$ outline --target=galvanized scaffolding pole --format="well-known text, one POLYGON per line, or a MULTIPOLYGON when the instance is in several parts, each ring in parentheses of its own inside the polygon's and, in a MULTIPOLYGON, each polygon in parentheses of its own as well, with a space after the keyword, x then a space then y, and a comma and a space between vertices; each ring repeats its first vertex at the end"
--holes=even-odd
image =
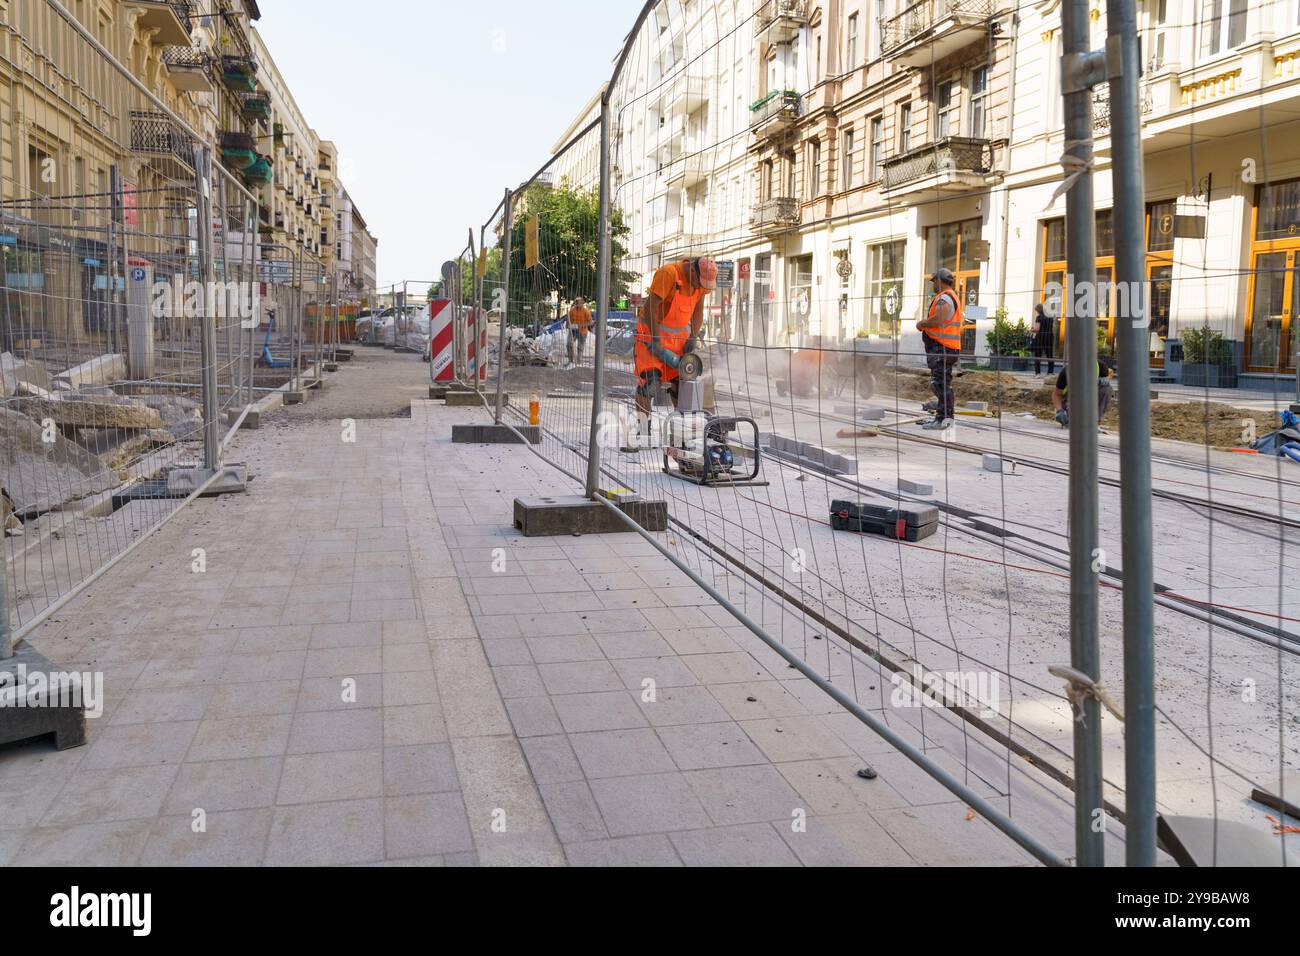
POLYGON ((4 530, 0 526, 0 660, 11 658, 14 654, 14 644, 8 618, 8 598, 6 568, 7 561, 6 550, 3 546, 5 541, 4 530))
POLYGON ((1153 554, 1151 440, 1149 385, 1149 327, 1146 308, 1145 198, 1139 112, 1140 53, 1135 0, 1107 0, 1107 59, 1111 65, 1110 89, 1116 280, 1121 291, 1117 342, 1121 388, 1120 434, 1123 589, 1126 861, 1129 866, 1155 866, 1157 834, 1155 748, 1153 554))
POLYGON ((208 290, 212 288, 214 265, 211 245, 213 225, 211 203, 211 152, 207 146, 199 146, 196 152, 197 249, 199 261, 199 308, 202 376, 202 394, 204 450, 204 468, 211 471, 218 467, 220 450, 217 389, 215 320, 208 290))
MULTIPOLYGON (((1095 398, 1098 369, 1095 308, 1096 274, 1094 203, 1092 172, 1092 84, 1098 78, 1096 57, 1089 52, 1089 10, 1087 0, 1066 0, 1061 11, 1063 50, 1062 75, 1063 81, 1065 153, 1061 160, 1067 177, 1066 202, 1067 290, 1062 299, 1066 309, 1068 376, 1074 398, 1069 407, 1070 482, 1069 489, 1071 662, 1074 669, 1099 682, 1101 676, 1098 634, 1098 406, 1095 398)), ((1083 696, 1081 721, 1074 722, 1073 739, 1076 781, 1075 804, 1076 854, 1079 866, 1104 866, 1101 712, 1100 702, 1092 695, 1083 696)))
POLYGON ((501 425, 504 389, 504 378, 506 366, 506 337, 509 311, 510 269, 513 225, 512 198, 511 191, 507 188, 505 192, 504 205, 504 240, 502 270, 503 293, 502 298, 503 304, 500 319, 498 363, 494 418, 497 425, 501 425))
POLYGON ((588 498, 596 498, 599 490, 600 460, 600 423, 604 382, 605 351, 610 292, 611 252, 609 215, 610 203, 610 95, 608 86, 601 96, 600 127, 600 169, 598 226, 599 236, 597 278, 597 307, 593 377, 593 397, 589 438, 585 492, 588 498))

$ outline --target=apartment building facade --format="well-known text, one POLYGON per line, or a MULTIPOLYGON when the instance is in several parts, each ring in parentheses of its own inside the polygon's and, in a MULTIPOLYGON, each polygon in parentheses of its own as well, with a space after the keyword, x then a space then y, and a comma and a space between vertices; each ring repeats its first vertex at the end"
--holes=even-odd
MULTIPOLYGON (((627 70, 615 88, 614 196, 632 230, 626 267, 648 278, 660 263, 689 253, 714 255, 728 264, 731 282, 710 300, 716 330, 737 342, 790 345, 853 338, 918 356, 922 346, 912 324, 929 305, 928 276, 941 265, 952 269, 969 319, 964 350, 982 357, 996 315, 1029 320, 1039 301, 1057 316, 1058 350, 1063 351, 1068 316, 1059 314, 1064 266, 1063 197, 1052 198, 1061 179, 1060 0, 1015 4, 1005 0, 665 0, 632 41, 627 70)), ((1295 126, 1300 85, 1300 8, 1289 0, 1202 0, 1196 4, 1149 0, 1138 7, 1146 62, 1142 89, 1152 361, 1158 376, 1180 377, 1181 329, 1208 327, 1222 336, 1241 384, 1267 388, 1294 377, 1297 347, 1300 143, 1295 126)), ((1105 282, 1113 276, 1107 94, 1094 92, 1101 331, 1113 344, 1117 292, 1105 282)), ((1105 45, 1105 6, 1092 6, 1093 49, 1105 45)))
POLYGON ((375 303, 377 242, 369 232, 365 219, 342 182, 337 187, 334 208, 336 236, 336 256, 340 295, 343 300, 364 308, 370 307, 375 303))
POLYGON ((260 230, 268 247, 268 257, 286 262, 297 260, 300 254, 312 258, 319 254, 320 215, 314 185, 319 144, 317 135, 305 118, 259 32, 253 31, 252 38, 264 89, 269 99, 269 116, 258 137, 260 151, 272 158, 273 180, 260 188, 260 230))
MULTIPOLYGON (((231 257, 250 249, 255 259, 290 259, 299 248, 308 255, 334 259, 333 216, 323 214, 321 194, 332 204, 335 185, 317 171, 323 157, 336 169, 337 153, 330 143, 325 153, 253 25, 262 12, 254 0, 66 0, 68 13, 121 67, 114 66, 45 0, 0 0, 0 250, 3 254, 3 350, 11 350, 20 336, 49 348, 62 343, 92 351, 117 347, 128 277, 189 275, 196 235, 196 150, 206 145, 219 165, 255 196, 251 230, 240 226, 239 191, 229 191, 229 223, 218 223, 218 247, 231 257), (185 122, 176 123, 131 82, 139 82, 185 122)), ((264 264, 261 278, 289 281, 264 264)))

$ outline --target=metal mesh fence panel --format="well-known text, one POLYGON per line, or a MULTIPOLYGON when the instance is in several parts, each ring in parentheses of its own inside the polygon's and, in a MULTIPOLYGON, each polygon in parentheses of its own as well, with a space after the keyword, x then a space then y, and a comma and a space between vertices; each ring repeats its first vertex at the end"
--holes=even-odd
POLYGON ((4 264, 0 294, 0 485, 4 490, 4 557, 10 627, 18 634, 166 519, 186 498, 194 485, 173 480, 177 472, 200 467, 220 450, 204 447, 205 395, 209 420, 242 409, 254 392, 253 331, 261 315, 256 286, 257 204, 246 180, 218 162, 211 165, 197 110, 189 118, 165 111, 98 43, 65 23, 61 6, 41 1, 9 7, 9 27, 41 70, 22 74, 4 107, 23 117, 22 136, 5 136, 0 167, 0 249, 4 264), (69 102, 62 92, 64 80, 80 88, 102 89, 104 100, 69 102), (215 348, 205 352, 204 323, 215 329, 215 348), (200 235, 200 222, 210 223, 211 235, 200 235))

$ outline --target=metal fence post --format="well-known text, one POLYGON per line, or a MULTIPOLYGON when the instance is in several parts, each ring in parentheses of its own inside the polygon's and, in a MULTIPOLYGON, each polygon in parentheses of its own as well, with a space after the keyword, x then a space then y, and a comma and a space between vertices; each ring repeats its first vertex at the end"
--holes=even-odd
POLYGON ((9 625, 7 601, 6 554, 4 531, 0 527, 0 660, 11 658, 14 654, 14 645, 12 637, 12 631, 9 625))
POLYGON ((1151 867, 1156 865, 1157 824, 1155 751, 1154 640, 1151 437, 1149 386, 1149 328, 1146 311, 1145 195, 1139 121, 1139 42, 1135 0, 1110 0, 1107 4, 1108 54, 1118 54, 1119 74, 1110 78, 1112 167, 1117 288, 1122 291, 1118 343, 1119 375, 1123 392, 1119 407, 1120 431, 1123 590, 1126 861, 1129 866, 1151 867))
POLYGON ((475 393, 479 392, 479 369, 485 358, 479 354, 479 307, 481 303, 481 280, 478 274, 477 256, 473 239, 472 226, 467 230, 468 236, 469 259, 471 268, 471 288, 470 292, 471 310, 471 320, 469 324, 469 349, 473 349, 474 359, 473 367, 469 369, 475 393))
POLYGON ((593 394, 585 492, 587 497, 593 499, 598 495, 600 466, 600 420, 602 412, 606 334, 609 307, 611 255, 609 212, 610 196, 610 148, 609 87, 601 96, 600 129, 599 238, 597 276, 597 301, 596 336, 593 363, 593 394))
POLYGON ((506 346, 509 306, 510 263, 512 250, 513 217, 511 192, 509 188, 505 190, 503 219, 504 239, 503 247, 502 276, 503 289, 502 300, 503 305, 500 317, 498 363, 495 403, 495 424, 501 424, 504 389, 504 378, 506 367, 506 346))
MULTIPOLYGON (((1095 308, 1096 271, 1092 166, 1092 92, 1084 76, 1089 43, 1089 14, 1087 0, 1066 0, 1062 7, 1065 172, 1075 177, 1066 192, 1067 264, 1067 291, 1062 300, 1066 307, 1068 376, 1076 399, 1070 403, 1069 522, 1072 666, 1094 680, 1101 679, 1098 637, 1098 572, 1093 568, 1098 556, 1098 406, 1094 397, 1098 372, 1095 308)), ((1101 720, 1100 702, 1089 694, 1082 701, 1083 719, 1074 723, 1073 738, 1076 780, 1075 805, 1076 853, 1079 866, 1104 866, 1104 831, 1096 830, 1094 815, 1103 812, 1101 720)))
POLYGON ((196 192, 197 218, 197 243, 199 282, 200 330, 204 451, 204 468, 213 471, 218 467, 220 448, 217 389, 215 317, 212 313, 209 291, 213 283, 214 263, 211 245, 213 225, 211 203, 211 154, 208 147, 202 146, 197 149, 196 192))

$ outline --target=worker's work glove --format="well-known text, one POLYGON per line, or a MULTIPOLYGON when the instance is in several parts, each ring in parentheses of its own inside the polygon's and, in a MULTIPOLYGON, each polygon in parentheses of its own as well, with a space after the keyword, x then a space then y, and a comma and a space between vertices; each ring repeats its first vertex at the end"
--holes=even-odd
POLYGON ((1068 411, 1061 409, 1056 412, 1055 419, 1063 428, 1068 427, 1069 423, 1068 411))
POLYGON ((697 338, 691 335, 686 342, 683 351, 683 355, 693 353, 697 351, 699 344, 697 338))

